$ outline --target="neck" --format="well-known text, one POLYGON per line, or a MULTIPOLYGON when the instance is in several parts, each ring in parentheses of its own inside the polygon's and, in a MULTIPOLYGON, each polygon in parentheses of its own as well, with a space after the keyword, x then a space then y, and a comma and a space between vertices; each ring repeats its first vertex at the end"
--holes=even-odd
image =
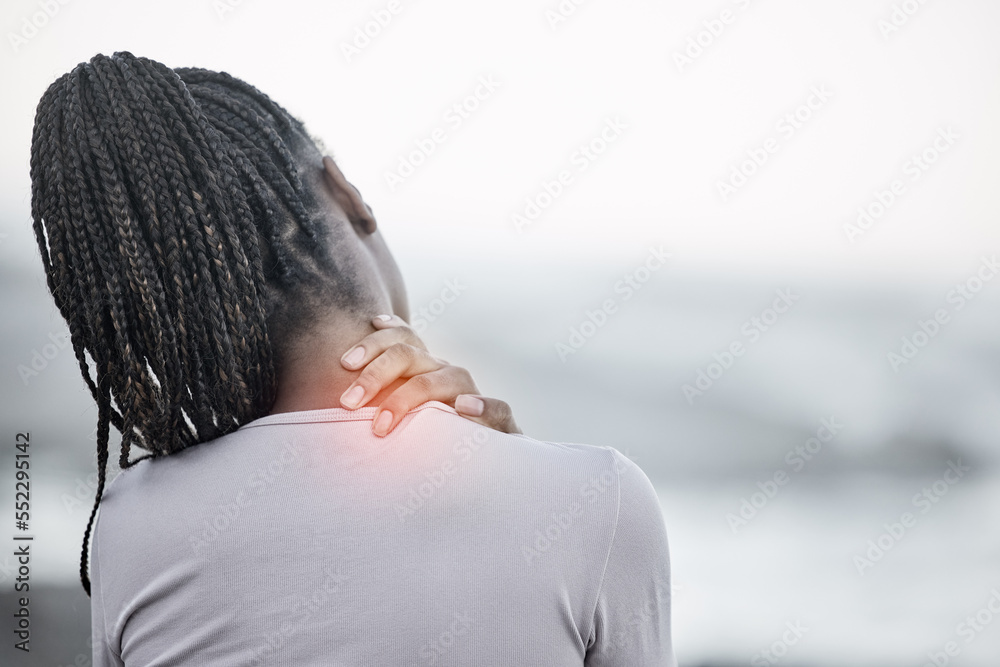
MULTIPOLYGON (((318 324, 312 332, 303 336, 283 353, 278 373, 276 399, 269 414, 343 407, 340 402, 341 396, 360 375, 362 370, 352 371, 345 369, 341 363, 342 355, 366 336, 377 331, 370 323, 370 318, 353 316, 340 321, 334 326, 326 323, 318 324)), ((407 379, 403 378, 392 382, 364 406, 369 407, 379 405, 386 397, 407 379)))

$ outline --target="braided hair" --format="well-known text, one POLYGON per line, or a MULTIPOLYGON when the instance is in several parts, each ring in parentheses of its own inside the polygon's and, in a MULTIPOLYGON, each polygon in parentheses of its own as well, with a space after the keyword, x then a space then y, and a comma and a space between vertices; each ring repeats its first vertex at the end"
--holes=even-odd
POLYGON ((119 465, 124 469, 146 458, 167 455, 225 434, 267 413, 274 401, 279 349, 272 349, 271 340, 290 336, 318 302, 356 308, 360 290, 337 264, 327 244, 316 197, 300 178, 299 156, 318 147, 301 122, 254 87, 226 73, 194 68, 173 68, 123 51, 110 56, 98 55, 57 79, 45 92, 37 106, 30 157, 32 219, 50 293, 67 324, 81 373, 98 407, 97 441, 98 488, 83 539, 79 577, 89 596, 88 542, 106 482, 111 424, 121 433, 119 465), (316 275, 337 276, 335 291, 316 275), (133 445, 148 453, 130 461, 133 445))

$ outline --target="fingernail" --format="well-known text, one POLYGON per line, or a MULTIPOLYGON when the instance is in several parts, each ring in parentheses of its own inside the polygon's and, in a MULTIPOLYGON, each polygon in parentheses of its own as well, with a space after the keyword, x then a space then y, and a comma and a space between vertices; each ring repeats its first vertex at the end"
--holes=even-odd
POLYGON ((378 416, 373 429, 376 436, 384 436, 388 431, 393 418, 393 416, 391 412, 383 410, 378 416))
POLYGON ((342 362, 349 367, 353 367, 360 364, 366 352, 362 346, 356 346, 342 357, 342 362))
POLYGON ((484 410, 484 402, 480 399, 471 395, 461 395, 456 398, 455 407, 458 412, 472 416, 481 416, 484 410))
POLYGON ((393 316, 385 314, 382 314, 375 317, 375 319, 376 319, 383 322, 387 322, 391 320, 393 316))
POLYGON ((363 386, 359 385, 356 385, 350 389, 341 397, 341 403, 349 408, 355 408, 360 403, 364 396, 365 391, 363 386))

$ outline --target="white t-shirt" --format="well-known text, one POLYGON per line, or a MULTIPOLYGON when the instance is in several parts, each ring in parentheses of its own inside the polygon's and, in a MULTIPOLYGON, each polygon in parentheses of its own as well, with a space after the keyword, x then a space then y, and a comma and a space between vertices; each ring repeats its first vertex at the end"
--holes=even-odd
POLYGON ((95 527, 91 572, 95 666, 343 665, 568 666, 675 667, 670 628, 670 581, 666 533, 656 493, 643 471, 613 448, 543 442, 490 430, 463 418, 445 404, 433 400, 415 409, 384 439, 371 434, 375 408, 310 410, 266 416, 218 439, 126 469, 107 487, 95 527))

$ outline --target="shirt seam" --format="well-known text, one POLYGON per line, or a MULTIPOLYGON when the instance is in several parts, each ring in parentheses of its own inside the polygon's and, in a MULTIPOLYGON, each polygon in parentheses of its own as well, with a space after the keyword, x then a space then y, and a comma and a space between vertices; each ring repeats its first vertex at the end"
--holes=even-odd
POLYGON ((596 633, 596 624, 595 620, 602 593, 610 558, 617 535, 617 530, 620 516, 621 494, 621 472, 617 463, 616 451, 609 447, 603 447, 611 454, 612 464, 616 472, 617 490, 617 494, 614 526, 609 544, 608 551, 601 574, 596 596, 594 609, 591 615, 591 627, 589 635, 596 633))
MULTIPOLYGON (((259 418, 236 429, 236 432, 251 428, 299 423, 325 423, 355 421, 371 421, 379 407, 367 406, 349 411, 343 408, 325 408, 314 410, 280 413, 259 418)), ((428 409, 436 409, 447 413, 458 414, 455 409, 439 401, 428 401, 410 410, 407 414, 412 414, 428 409)))
POLYGON ((97 587, 100 594, 101 602, 101 611, 103 622, 102 634, 106 646, 111 652, 120 662, 124 662, 119 652, 114 647, 110 641, 108 635, 108 626, 106 612, 107 605, 103 591, 103 577, 99 555, 99 541, 97 537, 100 515, 99 511, 95 520, 94 529, 94 540, 93 544, 94 550, 93 561, 96 566, 98 577, 97 587))

